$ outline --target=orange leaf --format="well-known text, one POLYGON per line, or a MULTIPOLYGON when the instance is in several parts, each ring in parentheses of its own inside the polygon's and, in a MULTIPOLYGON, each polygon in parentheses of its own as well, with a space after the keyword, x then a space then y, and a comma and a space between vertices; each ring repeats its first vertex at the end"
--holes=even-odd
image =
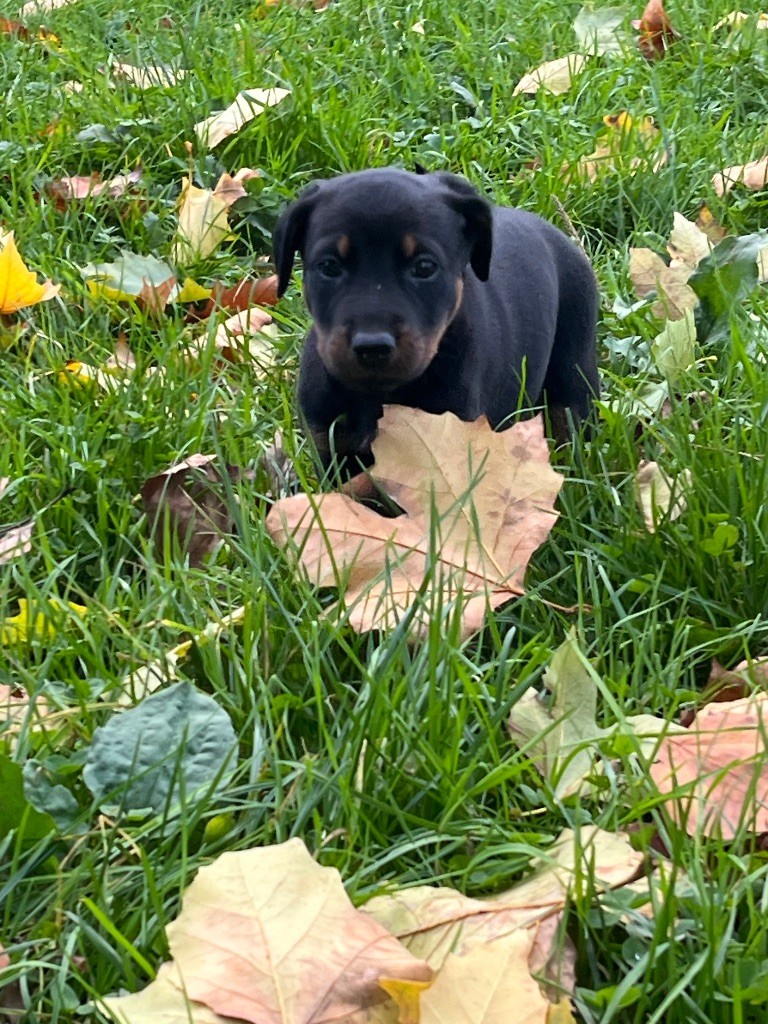
POLYGON ((645 58, 650 61, 663 59, 670 44, 681 37, 672 26, 663 6, 663 0, 649 0, 640 20, 631 22, 639 32, 638 47, 645 58))
POLYGON ((766 729, 768 725, 768 693, 759 693, 750 697, 728 702, 710 704, 700 711, 687 731, 664 737, 650 771, 651 777, 661 793, 669 795, 666 806, 672 818, 690 834, 718 835, 725 839, 732 839, 742 827, 753 833, 768 832, 768 764, 766 760, 766 729))

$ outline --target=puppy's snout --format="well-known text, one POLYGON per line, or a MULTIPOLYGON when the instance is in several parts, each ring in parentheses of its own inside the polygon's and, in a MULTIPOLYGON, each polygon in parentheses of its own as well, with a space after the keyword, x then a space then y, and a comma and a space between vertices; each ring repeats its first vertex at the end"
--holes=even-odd
POLYGON ((361 332, 353 333, 351 340, 351 347, 358 359, 364 366, 372 368, 384 366, 394 354, 396 349, 396 340, 392 334, 385 332, 361 332))

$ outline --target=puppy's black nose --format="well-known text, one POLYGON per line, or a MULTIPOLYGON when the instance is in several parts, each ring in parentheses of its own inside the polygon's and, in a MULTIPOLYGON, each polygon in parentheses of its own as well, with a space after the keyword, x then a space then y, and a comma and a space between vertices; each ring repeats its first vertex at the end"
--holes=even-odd
POLYGON ((351 347, 361 363, 368 367, 382 366, 387 363, 396 350, 396 341, 394 336, 386 332, 366 332, 360 331, 353 334, 351 340, 351 347))

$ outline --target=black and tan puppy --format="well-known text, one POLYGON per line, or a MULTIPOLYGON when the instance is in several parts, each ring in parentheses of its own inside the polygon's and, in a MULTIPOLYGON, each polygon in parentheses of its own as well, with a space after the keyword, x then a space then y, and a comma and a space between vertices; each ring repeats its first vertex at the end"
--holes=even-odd
POLYGON ((305 298, 314 322, 303 349, 298 390, 300 407, 325 464, 355 457, 370 465, 370 447, 384 403, 402 404, 434 413, 450 411, 467 422, 485 414, 494 427, 509 425, 519 413, 546 400, 556 435, 567 434, 568 409, 575 424, 588 415, 592 396, 598 392, 595 340, 597 293, 593 270, 576 245, 552 225, 525 211, 491 206, 465 179, 449 174, 416 174, 391 168, 352 173, 310 185, 282 215, 273 237, 280 296, 288 287, 296 251, 303 257, 305 298))

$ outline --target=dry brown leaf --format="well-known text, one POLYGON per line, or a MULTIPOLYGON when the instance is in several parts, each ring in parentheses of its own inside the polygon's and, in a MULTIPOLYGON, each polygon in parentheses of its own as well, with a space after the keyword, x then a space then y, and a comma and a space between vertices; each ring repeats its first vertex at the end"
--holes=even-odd
POLYGON ((89 176, 79 176, 63 177, 52 182, 49 189, 51 195, 64 201, 77 200, 98 196, 106 193, 113 198, 123 195, 131 186, 139 181, 142 172, 140 167, 127 174, 119 175, 105 181, 101 180, 99 173, 95 172, 89 176))
MULTIPOLYGON (((471 950, 517 931, 537 928, 540 922, 560 913, 572 893, 598 892, 623 885, 635 877, 643 862, 643 854, 633 850, 626 834, 606 832, 594 826, 584 826, 577 832, 565 829, 547 853, 532 863, 534 874, 496 897, 478 899, 465 896, 455 890, 444 887, 419 886, 369 900, 362 909, 402 941, 409 950, 439 972, 451 953, 462 957, 471 950)), ((531 961, 535 967, 542 960, 540 950, 531 961)))
POLYGON ((722 172, 715 174, 712 179, 712 185, 717 195, 721 197, 728 193, 736 184, 741 183, 748 189, 755 191, 765 188, 768 184, 768 154, 762 158, 742 165, 736 165, 724 168, 722 172))
POLYGON ((713 246, 718 244, 724 238, 728 235, 728 230, 719 223, 706 204, 702 204, 697 215, 696 224, 707 237, 713 246))
POLYGON ((698 303, 698 296, 687 283, 694 269, 682 262, 674 266, 665 264, 663 259, 651 250, 646 248, 631 248, 629 252, 630 259, 629 274, 638 297, 643 298, 654 292, 659 296, 652 308, 653 314, 661 319, 679 320, 684 318, 686 310, 695 308, 698 303))
MULTIPOLYGON (((221 493, 222 476, 216 463, 216 456, 196 454, 170 467, 159 474, 148 479, 141 489, 141 497, 154 535, 158 558, 163 558, 165 536, 164 517, 181 545, 188 555, 190 566, 197 566, 219 546, 221 542, 233 530, 233 522, 225 500, 221 493)), ((239 471, 230 466, 225 468, 231 479, 235 478, 239 471)))
POLYGON ((220 282, 214 284, 210 298, 201 309, 192 308, 185 318, 188 323, 206 319, 218 309, 236 312, 245 310, 255 305, 276 305, 278 300, 277 293, 278 278, 276 274, 263 278, 246 278, 231 286, 226 286, 220 282))
POLYGON ((682 263, 693 270, 698 266, 702 259, 706 258, 713 249, 709 239, 703 230, 695 223, 689 220, 677 211, 673 213, 673 227, 668 240, 667 250, 672 260, 672 265, 682 263))
POLYGON ((449 412, 438 417, 419 410, 393 406, 386 408, 373 449, 376 462, 370 475, 406 514, 394 519, 383 517, 342 494, 299 495, 276 502, 265 521, 271 537, 293 557, 314 586, 343 588, 349 623, 358 631, 393 628, 412 610, 426 582, 428 589, 425 601, 416 608, 410 627, 413 634, 425 630, 437 611, 429 606, 435 596, 442 611, 452 599, 459 598, 464 637, 479 629, 488 606, 495 608, 523 593, 524 574, 531 556, 547 537, 557 517, 553 507, 563 479, 552 469, 541 416, 518 423, 503 433, 494 433, 484 417, 466 424, 449 412))
POLYGON ((337 870, 316 864, 299 838, 279 845, 223 854, 212 864, 201 869, 185 893, 181 915, 166 928, 171 952, 189 997, 217 1012, 257 1024, 312 1024, 347 1019, 364 1022, 362 1013, 388 997, 379 984, 380 977, 430 981, 433 973, 428 965, 408 952, 386 929, 351 905, 337 870))
POLYGON ((662 794, 670 794, 665 805, 671 817, 691 835, 699 833, 733 839, 742 828, 750 834, 768 832, 768 760, 766 756, 766 730, 768 726, 768 694, 760 692, 748 698, 711 704, 700 710, 687 732, 666 736, 660 744, 656 758, 650 768, 651 778, 662 794))
POLYGON ((583 71, 589 59, 589 55, 578 53, 573 53, 564 57, 558 58, 544 63, 522 77, 513 90, 513 95, 537 93, 540 89, 557 95, 567 92, 571 85, 572 79, 583 71))
POLYGON ((279 103, 290 94, 290 90, 279 88, 267 89, 252 89, 241 91, 231 105, 224 110, 205 119, 195 125, 195 132, 199 141, 210 149, 214 148, 225 139, 237 131, 267 108, 279 103))
POLYGON ((125 79, 137 88, 144 90, 152 87, 169 88, 181 81, 187 74, 186 70, 173 69, 158 65, 146 65, 142 67, 137 67, 127 63, 116 62, 110 65, 110 69, 113 74, 125 79))
POLYGON ((639 30, 638 46, 644 57, 650 61, 662 59, 670 45, 680 37, 672 26, 664 8, 662 0, 649 0, 640 20, 632 22, 633 27, 639 30))
POLYGON ((685 470, 676 477, 670 479, 655 461, 641 461, 634 477, 636 501, 642 513, 646 527, 650 533, 654 533, 660 520, 665 519, 672 521, 680 517, 686 508, 685 492, 692 487, 692 478, 689 470, 685 470))

